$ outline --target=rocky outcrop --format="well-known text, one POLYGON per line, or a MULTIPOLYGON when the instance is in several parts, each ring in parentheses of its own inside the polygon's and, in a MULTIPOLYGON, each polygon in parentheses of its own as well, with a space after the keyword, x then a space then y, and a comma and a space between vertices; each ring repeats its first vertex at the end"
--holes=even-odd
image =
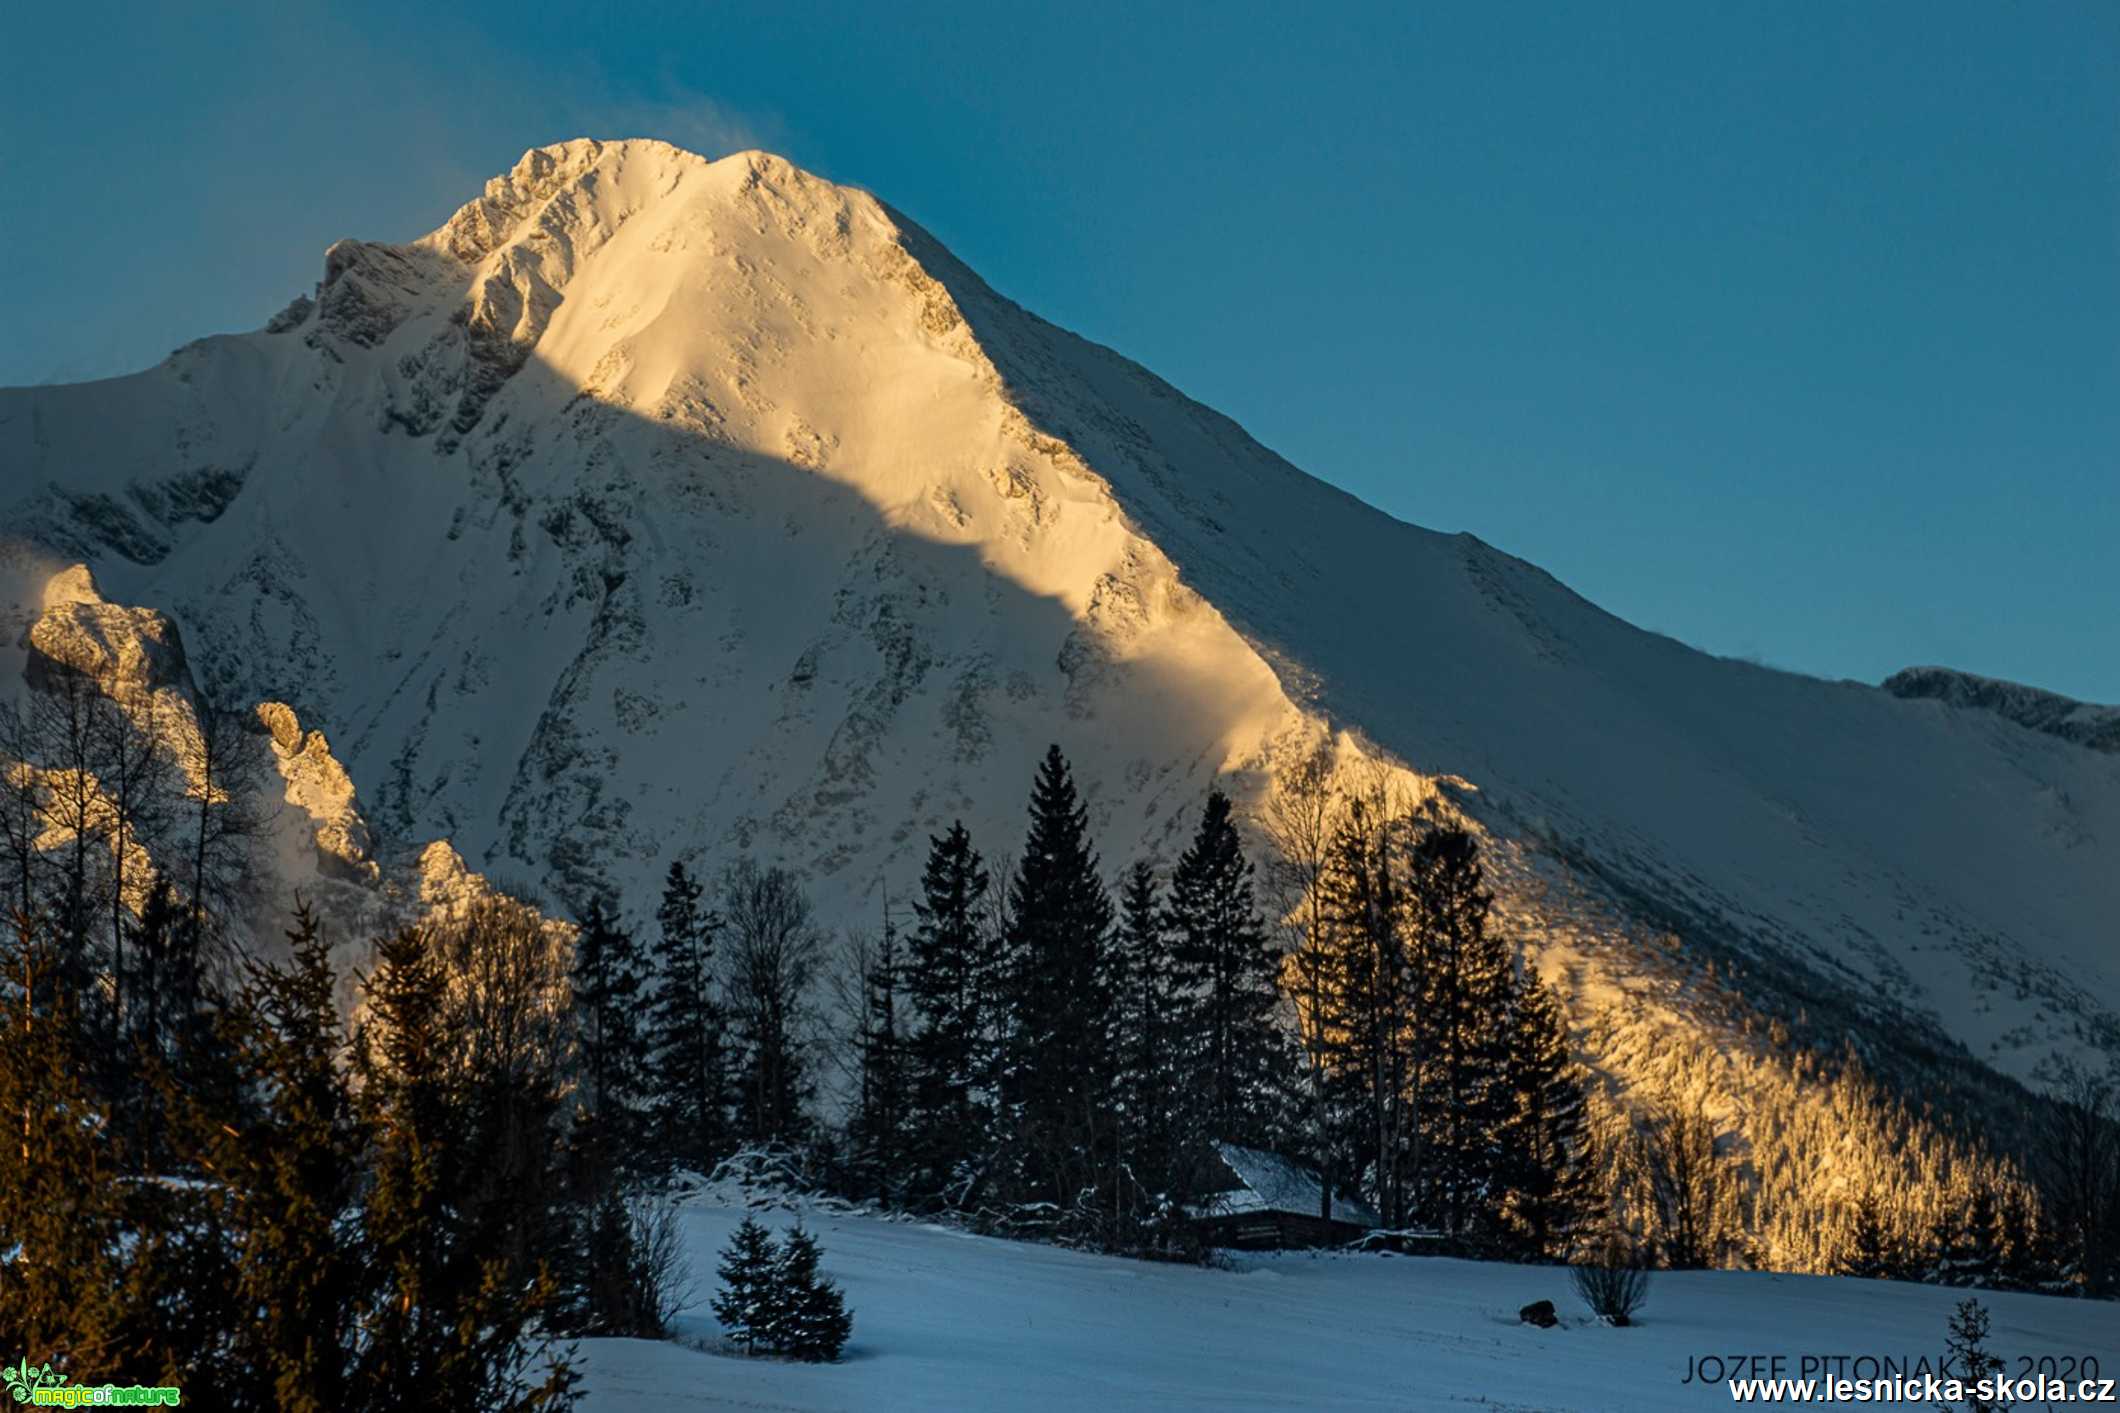
POLYGON ((2107 754, 2120 754, 2120 707, 2090 704, 2033 687, 1939 667, 1915 667, 1902 670, 1882 682, 1883 689, 1901 698, 1939 701, 1949 705, 1986 711, 2022 726, 2107 754))

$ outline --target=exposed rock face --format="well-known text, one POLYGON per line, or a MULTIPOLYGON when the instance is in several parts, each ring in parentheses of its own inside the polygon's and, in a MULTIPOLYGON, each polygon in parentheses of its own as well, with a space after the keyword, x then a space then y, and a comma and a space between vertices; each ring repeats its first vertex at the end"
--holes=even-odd
MULTIPOLYGON (((255 780, 255 795, 243 799, 243 813, 262 825, 263 892, 257 916, 232 919, 236 932, 269 951, 298 898, 317 909, 342 961, 342 996, 351 1005, 353 974, 365 964, 366 945, 381 932, 422 916, 459 913, 494 890, 445 843, 396 847, 380 858, 350 777, 320 731, 304 731, 294 711, 281 702, 258 704, 254 715, 273 768, 255 780)), ((218 800, 226 783, 205 786, 199 763, 201 732, 195 688, 175 625, 155 610, 107 602, 86 565, 25 578, 35 592, 0 584, 17 601, 0 603, 1 619, 22 621, 23 671, 11 682, 0 678, 0 703, 28 704, 24 693, 53 692, 59 671, 78 672, 94 692, 111 701, 129 730, 158 742, 179 775, 174 787, 188 802, 210 787, 218 800)), ((157 871, 182 879, 184 860, 174 855, 160 858, 135 835, 123 838, 126 903, 137 912, 157 871)), ((89 780, 90 817, 115 817, 102 781, 89 780)), ((43 762, 0 759, 0 769, 35 772, 55 781, 66 774, 43 762)), ((41 847, 62 849, 70 838, 56 818, 47 825, 41 847)), ((555 946, 572 930, 555 921, 555 946)))
POLYGON ((1895 674, 1882 684, 1884 690, 1902 698, 1936 700, 1950 705, 1985 710, 2018 724, 2107 754, 2120 754, 2120 707, 2089 704, 2036 688, 1939 667, 1913 667, 1895 674))
POLYGON ((379 867, 370 855, 371 841, 368 828, 355 806, 353 781, 334 757, 322 732, 311 731, 304 735, 293 711, 282 703, 268 702, 257 707, 257 715, 269 733, 273 756, 283 782, 285 802, 306 812, 312 823, 319 871, 327 876, 368 883, 379 880, 379 867))
POLYGON ((156 611, 103 602, 85 565, 71 565, 46 586, 43 609, 28 632, 33 681, 54 665, 84 673, 115 699, 172 687, 188 681, 188 669, 179 634, 171 621, 156 611))

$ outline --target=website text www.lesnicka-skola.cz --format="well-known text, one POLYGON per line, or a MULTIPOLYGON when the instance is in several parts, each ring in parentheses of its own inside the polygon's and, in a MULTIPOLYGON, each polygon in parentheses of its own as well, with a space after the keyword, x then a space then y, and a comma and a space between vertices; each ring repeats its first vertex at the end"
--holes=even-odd
POLYGON ((1973 1398, 1978 1406, 2033 1408, 2120 1403, 2120 1380, 2100 1377, 2069 1380, 2047 1375, 2031 1375, 2019 1378, 1999 1374, 1972 1381, 1927 1374, 1873 1378, 1732 1378, 1727 1383, 1733 1403, 1763 1405, 1846 1404, 1958 1406, 1973 1398))

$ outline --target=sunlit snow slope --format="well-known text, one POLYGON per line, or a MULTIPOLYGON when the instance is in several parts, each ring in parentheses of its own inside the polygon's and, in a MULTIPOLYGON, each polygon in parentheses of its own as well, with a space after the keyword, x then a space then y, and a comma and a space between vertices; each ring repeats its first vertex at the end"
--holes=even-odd
POLYGON ((1493 833, 1512 926, 1578 958, 1614 935, 1668 934, 1859 1015, 1904 1015, 2019 1073, 2059 1046, 2120 1045, 2120 759, 1988 714, 1714 658, 1628 626, 1482 541, 1407 526, 1306 475, 1135 365, 1011 306, 887 205, 754 152, 710 162, 655 142, 581 142, 534 151, 434 234, 409 246, 335 245, 318 290, 257 334, 207 339, 130 379, 0 393, 0 529, 91 567, 106 598, 171 614, 200 678, 233 701, 283 701, 328 732, 376 829, 403 838, 449 837, 474 866, 571 890, 596 873, 639 887, 679 855, 712 862, 742 849, 800 866, 839 919, 872 918, 882 889, 907 890, 927 835, 961 814, 992 853, 1013 845, 1035 754, 1057 739, 1077 762, 1109 863, 1170 843, 1215 777, 1253 801, 1285 756, 1323 729, 1436 782, 1493 833))

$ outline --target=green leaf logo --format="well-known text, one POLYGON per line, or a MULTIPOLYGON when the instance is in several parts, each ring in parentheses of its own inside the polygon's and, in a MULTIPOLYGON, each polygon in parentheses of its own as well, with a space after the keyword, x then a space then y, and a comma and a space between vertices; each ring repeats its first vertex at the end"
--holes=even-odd
POLYGON ((25 1356, 16 1367, 0 1366, 0 1381, 4 1381, 14 1401, 21 1404, 31 1401, 34 1391, 45 1386, 57 1387, 66 1383, 66 1376, 54 1373, 48 1361, 42 1367, 32 1367, 25 1356))

